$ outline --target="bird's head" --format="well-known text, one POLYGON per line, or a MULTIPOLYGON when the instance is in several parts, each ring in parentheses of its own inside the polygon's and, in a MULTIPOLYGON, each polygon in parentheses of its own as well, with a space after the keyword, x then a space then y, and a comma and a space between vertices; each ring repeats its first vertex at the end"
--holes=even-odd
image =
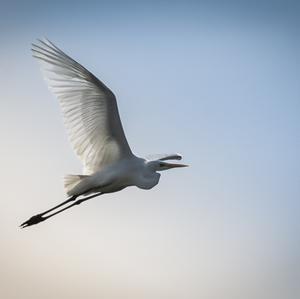
POLYGON ((153 160, 152 160, 147 163, 150 168, 155 171, 162 171, 167 170, 173 168, 183 167, 187 167, 189 165, 177 163, 173 163, 165 162, 167 160, 181 160, 182 158, 182 156, 178 154, 174 154, 172 155, 161 155, 159 159, 153 160))

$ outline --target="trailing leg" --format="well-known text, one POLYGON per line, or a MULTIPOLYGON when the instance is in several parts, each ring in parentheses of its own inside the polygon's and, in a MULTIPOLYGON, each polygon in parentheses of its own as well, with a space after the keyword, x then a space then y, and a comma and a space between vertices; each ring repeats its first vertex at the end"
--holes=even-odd
POLYGON ((40 223, 40 222, 44 221, 49 218, 62 212, 76 205, 78 205, 85 201, 100 195, 102 194, 101 192, 90 196, 83 198, 64 208, 47 216, 42 217, 44 216, 43 215, 47 214, 52 211, 72 201, 75 201, 78 196, 73 196, 62 203, 44 212, 33 216, 28 220, 21 224, 20 227, 22 228, 36 224, 40 223))

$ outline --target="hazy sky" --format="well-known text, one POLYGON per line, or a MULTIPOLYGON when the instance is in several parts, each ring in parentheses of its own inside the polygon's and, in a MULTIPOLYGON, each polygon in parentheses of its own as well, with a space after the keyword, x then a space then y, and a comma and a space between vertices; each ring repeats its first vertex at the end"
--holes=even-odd
POLYGON ((300 298, 300 119, 300 7, 297 1, 151 1, 145 2, 57 1, 0 1, 0 47, 1 158, 1 212, 0 297, 7 299, 97 298, 110 299, 283 299, 300 298), (129 143, 137 155, 180 152, 191 167, 162 173, 160 184, 148 192, 132 188, 94 200, 37 226, 22 231, 17 226, 29 217, 65 200, 62 179, 65 173, 81 173, 81 164, 72 152, 63 125, 57 101, 47 89, 36 61, 31 57, 30 43, 43 36, 47 37, 105 82, 117 95, 121 116, 129 143))

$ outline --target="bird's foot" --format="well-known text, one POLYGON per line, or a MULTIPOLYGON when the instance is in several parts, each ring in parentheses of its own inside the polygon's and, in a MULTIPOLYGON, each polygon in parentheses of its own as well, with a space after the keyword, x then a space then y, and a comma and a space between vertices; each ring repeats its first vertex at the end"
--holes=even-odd
POLYGON ((23 228, 33 225, 37 224, 47 219, 46 217, 42 217, 41 214, 38 214, 31 217, 31 218, 20 225, 21 228, 23 228))

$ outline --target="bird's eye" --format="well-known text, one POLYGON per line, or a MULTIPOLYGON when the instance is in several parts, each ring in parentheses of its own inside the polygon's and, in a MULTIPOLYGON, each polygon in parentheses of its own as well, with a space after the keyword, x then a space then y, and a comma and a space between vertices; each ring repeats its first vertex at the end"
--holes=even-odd
POLYGON ((159 164, 160 167, 164 167, 164 164, 162 163, 159 164))

